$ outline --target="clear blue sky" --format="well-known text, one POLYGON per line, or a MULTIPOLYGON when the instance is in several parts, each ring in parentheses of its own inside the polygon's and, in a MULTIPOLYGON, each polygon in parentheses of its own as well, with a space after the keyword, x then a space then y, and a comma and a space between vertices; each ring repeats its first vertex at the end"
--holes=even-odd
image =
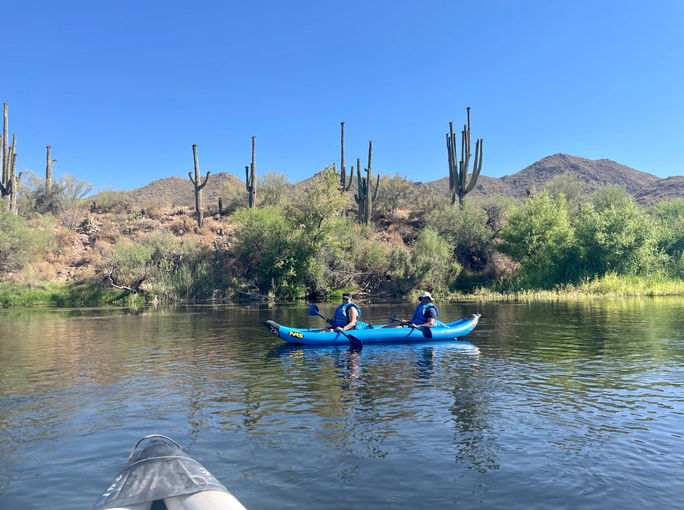
POLYGON ((496 177, 514 173, 547 155, 561 152, 593 159, 606 158, 661 177, 684 174, 684 2, 678 0, 631 1, 596 0, 304 1, 66 1, 53 2, 4 2, 0 18, 2 25, 0 101, 9 103, 10 132, 18 134, 18 166, 45 175, 45 145, 51 145, 56 175, 66 172, 91 182, 98 188, 132 189, 171 175, 185 177, 192 168, 192 143, 198 144, 201 173, 227 171, 242 178, 251 158, 251 136, 257 136, 257 174, 272 170, 286 174, 291 183, 308 177, 339 158, 340 121, 346 121, 346 153, 348 167, 359 157, 365 166, 369 139, 374 143, 373 171, 402 175, 414 181, 428 181, 447 176, 445 136, 450 120, 460 129, 465 119, 465 107, 472 106, 472 136, 485 138, 483 174, 496 177))

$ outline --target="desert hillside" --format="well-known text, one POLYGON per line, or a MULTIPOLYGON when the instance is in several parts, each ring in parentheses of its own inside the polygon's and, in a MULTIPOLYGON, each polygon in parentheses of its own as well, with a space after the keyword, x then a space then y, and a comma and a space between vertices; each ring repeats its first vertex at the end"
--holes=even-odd
MULTIPOLYGON (((649 205, 657 201, 671 199, 684 196, 684 176, 677 176, 661 179, 654 175, 628 167, 607 159, 592 160, 564 154, 556 154, 546 157, 515 173, 498 178, 486 176, 486 170, 480 177, 470 197, 474 199, 488 198, 503 195, 524 199, 531 189, 543 189, 546 183, 557 175, 565 173, 576 174, 589 191, 611 184, 622 186, 642 205, 649 205)), ((189 206, 194 205, 193 187, 189 180, 178 177, 171 177, 155 181, 143 187, 126 192, 132 203, 138 205, 153 203, 177 206, 189 206)), ((222 188, 227 183, 232 182, 238 187, 244 186, 244 180, 225 172, 212 174, 204 190, 204 203, 211 207, 216 205, 222 188)), ((448 176, 426 183, 415 183, 416 186, 425 186, 437 193, 444 194, 448 193, 448 176)), ((349 192, 354 193, 356 189, 356 177, 349 192)))

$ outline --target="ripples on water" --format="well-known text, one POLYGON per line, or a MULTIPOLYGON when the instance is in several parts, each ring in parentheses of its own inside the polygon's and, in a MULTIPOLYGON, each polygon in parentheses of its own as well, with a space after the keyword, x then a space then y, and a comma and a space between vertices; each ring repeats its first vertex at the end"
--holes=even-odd
MULTIPOLYGON (((86 314, 0 315, 0 508, 37 508, 49 500, 53 508, 87 508, 94 502, 126 460, 130 448, 143 434, 164 433, 174 438, 230 488, 249 508, 375 508, 428 506, 438 508, 680 508, 683 502, 684 352, 680 300, 639 300, 568 305, 486 305, 480 326, 463 342, 366 347, 359 353, 343 348, 288 348, 257 324, 268 317, 287 324, 315 325, 301 307, 270 309, 233 309, 206 307, 128 315, 86 314)), ((377 323, 397 308, 378 305, 363 309, 377 323)), ((441 315, 459 317, 474 311, 469 305, 442 306, 441 315)))

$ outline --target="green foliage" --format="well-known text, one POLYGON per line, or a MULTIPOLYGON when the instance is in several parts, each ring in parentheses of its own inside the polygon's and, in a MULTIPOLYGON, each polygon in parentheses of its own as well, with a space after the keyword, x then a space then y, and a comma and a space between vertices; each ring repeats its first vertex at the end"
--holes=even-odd
POLYGON ((102 306, 121 302, 124 298, 122 291, 111 289, 90 281, 83 281, 79 282, 46 282, 36 285, 29 285, 10 282, 0 282, 0 307, 43 307, 47 306, 66 307, 102 306))
POLYGON ((653 224, 646 214, 622 188, 611 186, 596 191, 589 202, 580 210, 575 226, 577 242, 580 254, 580 262, 584 273, 591 275, 595 274, 602 275, 609 271, 615 271, 621 274, 636 274, 653 270, 658 262, 655 250, 655 240, 653 224))
POLYGON ((341 216, 341 212, 349 205, 349 196, 345 194, 340 194, 338 190, 337 173, 331 168, 327 168, 315 178, 298 198, 286 210, 296 229, 304 231, 305 238, 316 246, 325 241, 344 221, 341 216))
POLYGON ((453 259, 449 243, 436 232, 430 229, 424 229, 411 247, 397 246, 392 249, 389 255, 389 275, 397 289, 400 293, 405 294, 418 287, 435 291, 444 291, 455 281, 462 269, 461 265, 453 259))
POLYGON ((269 292, 285 297, 301 297, 305 292, 305 281, 313 254, 310 250, 310 245, 303 239, 302 230, 293 230, 293 224, 277 209, 269 206, 259 209, 239 209, 232 219, 236 225, 234 246, 232 252, 241 269, 244 280, 252 283, 260 293, 265 294, 269 292))
POLYGON ((46 231, 32 230, 24 218, 7 211, 0 211, 0 277, 9 272, 19 271, 24 268, 26 264, 36 259, 41 250, 45 248, 50 240, 46 231))
POLYGON ((656 226, 654 234, 658 249, 668 257, 667 265, 672 276, 680 278, 684 278, 684 198, 678 198, 671 201, 664 201, 653 205, 648 212, 653 219, 656 226))
POLYGON ((238 209, 248 206, 248 195, 243 182, 231 179, 223 185, 220 194, 222 200, 223 210, 224 214, 231 214, 238 209))
POLYGON ((32 176, 23 183, 18 203, 21 215, 27 215, 37 213, 47 213, 58 214, 77 207, 93 188, 92 184, 78 178, 65 173, 60 179, 53 182, 50 187, 46 186, 45 180, 32 176))
POLYGON ((555 176, 546 183, 544 190, 554 199, 558 199, 562 194, 565 197, 570 214, 572 215, 578 211, 581 204, 586 202, 588 196, 586 187, 580 179, 578 174, 566 172, 555 176))
POLYGON ((374 202, 374 213, 384 216, 389 216, 395 213, 398 208, 402 208, 407 206, 413 190, 414 185, 398 174, 392 177, 389 174, 381 176, 376 200, 374 202))
POLYGON ((128 239, 121 239, 116 244, 114 248, 114 252, 105 263, 104 274, 116 288, 125 288, 133 292, 138 292, 141 286, 149 274, 148 264, 151 260, 154 248, 139 242, 132 241, 128 239))
POLYGON ((90 197, 91 209, 92 212, 98 212, 102 213, 107 212, 119 213, 124 212, 129 212, 131 205, 130 200, 125 191, 108 190, 98 192, 95 196, 90 197))
POLYGON ((547 288, 558 282, 567 281, 573 276, 569 271, 569 264, 573 254, 573 232, 568 217, 567 205, 564 195, 554 200, 545 192, 528 200, 521 206, 513 209, 506 225, 500 235, 504 242, 500 247, 501 251, 508 254, 521 264, 523 280, 531 285, 547 288))
POLYGON ((273 171, 268 171, 267 175, 263 177, 258 177, 259 198, 260 206, 274 206, 279 207, 288 196, 289 181, 285 175, 281 173, 273 171))
POLYGON ((438 233, 450 244, 453 254, 460 264, 475 270, 482 270, 493 248, 492 243, 494 235, 488 223, 489 218, 487 212, 480 207, 473 205, 468 201, 464 201, 463 206, 458 208, 448 205, 444 205, 428 213, 425 222, 425 227, 438 233))

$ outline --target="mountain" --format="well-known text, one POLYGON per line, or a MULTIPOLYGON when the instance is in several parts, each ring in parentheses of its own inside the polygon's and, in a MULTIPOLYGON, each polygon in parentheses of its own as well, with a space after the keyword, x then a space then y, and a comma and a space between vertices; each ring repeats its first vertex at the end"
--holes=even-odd
MULTIPOLYGON (((661 179, 654 175, 631 168, 607 159, 592 160, 564 154, 554 154, 538 161, 514 174, 498 178, 481 175, 474 189, 468 196, 476 200, 503 195, 524 199, 530 190, 542 190, 548 181, 557 175, 568 173, 576 174, 590 192, 611 183, 623 187, 642 205, 648 205, 661 200, 669 200, 679 197, 684 197, 684 176, 677 176, 661 179)), ((169 177, 151 183, 143 187, 126 192, 133 203, 140 205, 147 203, 164 203, 179 206, 194 206, 194 191, 190 180, 177 177, 169 177)), ((225 172, 210 175, 207 185, 203 190, 203 199, 205 206, 216 204, 222 188, 226 183, 231 182, 240 189, 244 189, 244 181, 225 172)), ((425 186, 434 192, 446 195, 448 191, 448 177, 425 183, 416 183, 417 186, 425 186)), ((351 192, 356 191, 356 179, 354 179, 351 192)), ((305 186, 311 178, 301 181, 305 186)))
MULTIPOLYGON (((469 196, 476 200, 501 195, 507 195, 523 200, 531 190, 543 190, 546 184, 556 176, 566 173, 577 175, 586 188, 590 192, 610 184, 622 186, 642 205, 648 205, 661 200, 669 200, 679 197, 684 197, 684 177, 678 176, 661 179, 654 175, 631 168, 608 159, 592 160, 564 154, 554 154, 538 161, 516 173, 499 178, 492 178, 485 175, 480 176, 475 187, 469 196)), ((436 191, 448 193, 448 177, 426 184, 436 191)))
MULTIPOLYGON (((190 180, 177 177, 170 177, 155 181, 145 186, 126 192, 130 201, 138 206, 152 203, 177 206, 195 206, 194 187, 190 180)), ((217 204, 218 198, 224 185, 229 182, 233 182, 237 186, 242 186, 244 190, 245 183, 231 174, 223 172, 210 175, 206 185, 202 190, 205 207, 210 204, 217 204)))

